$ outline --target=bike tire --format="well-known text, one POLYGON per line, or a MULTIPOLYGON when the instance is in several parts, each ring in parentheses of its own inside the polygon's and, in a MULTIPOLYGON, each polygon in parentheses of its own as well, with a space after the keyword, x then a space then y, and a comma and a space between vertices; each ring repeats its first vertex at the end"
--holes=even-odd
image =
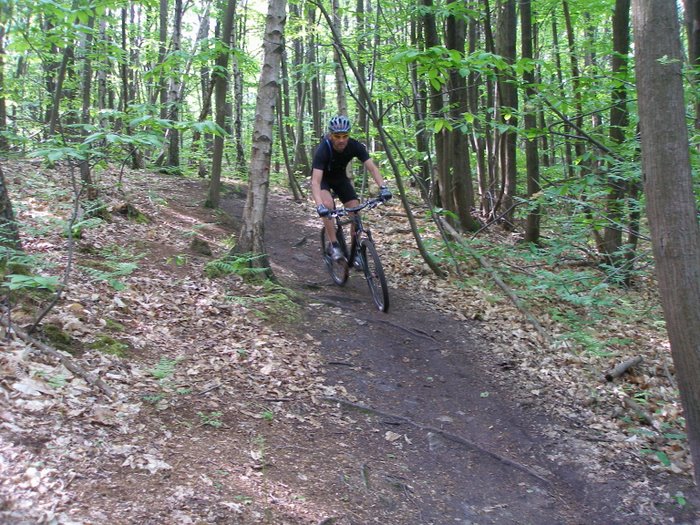
MULTIPOLYGON (((326 253, 327 239, 325 228, 321 228, 321 253, 329 273, 332 279, 337 285, 342 286, 347 282, 349 273, 348 263, 346 259, 342 259, 339 261, 335 261, 326 253)), ((344 239, 338 238, 339 243, 344 252, 346 252, 344 239)))
POLYGON ((383 268, 378 254, 372 241, 368 239, 363 239, 360 248, 364 270, 365 277, 375 306, 382 312, 387 312, 389 308, 389 292, 383 268))

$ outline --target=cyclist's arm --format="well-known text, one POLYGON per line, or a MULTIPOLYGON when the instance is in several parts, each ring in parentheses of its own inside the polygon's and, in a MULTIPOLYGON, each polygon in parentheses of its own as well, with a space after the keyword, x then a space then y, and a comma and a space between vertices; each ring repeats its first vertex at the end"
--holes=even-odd
POLYGON ((364 162, 364 166, 367 170, 372 176, 376 184, 380 187, 384 185, 384 180, 378 168, 371 158, 369 158, 364 162))
POLYGON ((323 170, 316 168, 312 169, 311 182, 311 188, 312 196, 317 206, 323 203, 323 199, 321 191, 321 182, 323 175, 323 170))

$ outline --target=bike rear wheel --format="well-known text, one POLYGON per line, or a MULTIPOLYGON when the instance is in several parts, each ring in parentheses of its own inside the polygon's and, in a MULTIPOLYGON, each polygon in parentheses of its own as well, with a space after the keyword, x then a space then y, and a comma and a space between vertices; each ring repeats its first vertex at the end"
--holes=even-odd
MULTIPOLYGON (((325 228, 321 228, 321 253, 327 268, 331 277, 336 284, 340 286, 344 285, 348 281, 349 270, 346 258, 336 261, 327 253, 327 249, 328 241, 325 228)), ((342 230, 339 229, 336 233, 339 244, 347 258, 347 252, 342 234, 342 230)))
POLYGON ((389 308, 389 298, 388 287, 382 265, 378 254, 372 241, 368 239, 364 239, 361 244, 360 249, 366 279, 374 303, 380 311, 387 312, 389 308))

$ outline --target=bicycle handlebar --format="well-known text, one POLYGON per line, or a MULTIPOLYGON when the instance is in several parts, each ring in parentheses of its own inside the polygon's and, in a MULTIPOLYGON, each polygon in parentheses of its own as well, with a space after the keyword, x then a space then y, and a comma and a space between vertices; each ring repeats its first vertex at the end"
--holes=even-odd
POLYGON ((349 214, 358 212, 364 209, 372 209, 386 202, 382 199, 378 197, 366 201, 358 206, 350 208, 337 208, 330 211, 329 217, 341 217, 349 214))

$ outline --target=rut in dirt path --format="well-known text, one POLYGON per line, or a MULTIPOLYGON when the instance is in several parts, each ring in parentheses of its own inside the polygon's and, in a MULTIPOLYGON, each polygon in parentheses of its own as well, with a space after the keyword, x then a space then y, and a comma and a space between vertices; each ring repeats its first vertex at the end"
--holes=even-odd
MULTIPOLYGON (((408 462, 402 466, 405 497, 416 507, 417 522, 429 524, 467 523, 484 524, 602 524, 629 523, 629 517, 617 509, 622 480, 594 484, 572 466, 557 463, 547 458, 558 446, 556 435, 562 430, 542 415, 524 411, 504 385, 497 382, 490 372, 495 365, 483 351, 488 344, 475 338, 468 323, 455 322, 395 286, 390 290, 391 311, 383 314, 374 309, 364 278, 354 271, 345 287, 334 286, 319 257, 319 224, 312 216, 306 217, 298 206, 273 195, 265 239, 273 269, 284 284, 303 293, 308 302, 306 331, 319 341, 327 364, 328 384, 341 386, 350 399, 330 396, 329 401, 340 403, 347 411, 355 411, 363 426, 359 431, 373 435, 375 451, 364 444, 351 452, 367 474, 389 441, 410 451, 408 462)), ((385 523, 416 523, 415 518, 391 514, 391 505, 387 505, 385 523)), ((238 207, 229 202, 227 209, 235 213, 238 207)))

